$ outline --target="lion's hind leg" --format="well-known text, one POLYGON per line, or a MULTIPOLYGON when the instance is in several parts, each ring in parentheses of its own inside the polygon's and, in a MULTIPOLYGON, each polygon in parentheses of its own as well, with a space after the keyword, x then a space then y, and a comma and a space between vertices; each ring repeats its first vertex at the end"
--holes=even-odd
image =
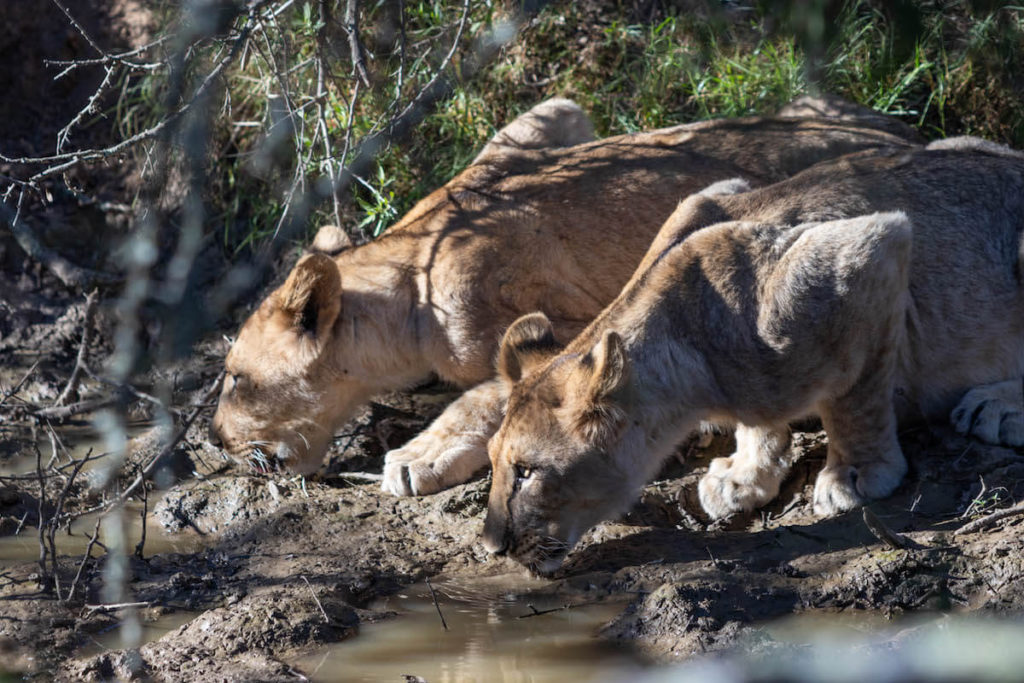
POLYGON ((492 380, 483 383, 466 392, 454 402, 426 429, 405 445, 386 454, 382 487, 385 492, 400 496, 413 496, 431 494, 467 481, 488 464, 487 443, 500 424, 507 397, 507 389, 501 380, 492 380))
POLYGON ((790 431, 784 424, 781 428, 753 427, 740 424, 736 429, 737 450, 731 457, 714 459, 699 484, 699 495, 702 507, 709 516, 715 519, 723 518, 734 512, 750 511, 767 503, 776 497, 782 482, 792 466, 792 457, 790 451, 790 431))
POLYGON ((957 432, 965 435, 969 434, 988 444, 1018 447, 1024 446, 1024 383, 1020 377, 1010 380, 975 387, 968 391, 951 413, 950 419, 957 432))

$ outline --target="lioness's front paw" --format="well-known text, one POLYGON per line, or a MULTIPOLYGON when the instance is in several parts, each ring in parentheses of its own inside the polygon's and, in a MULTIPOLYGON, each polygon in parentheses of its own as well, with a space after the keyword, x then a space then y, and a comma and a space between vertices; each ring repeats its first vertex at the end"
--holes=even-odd
POLYGON ((1020 379, 975 387, 968 391, 951 413, 950 419, 957 432, 965 435, 969 434, 986 443, 1017 447, 1024 446, 1024 398, 1020 379))
POLYGON ((703 509, 713 519, 721 519, 735 512, 747 512, 768 503, 778 494, 779 482, 766 473, 756 469, 736 467, 734 458, 715 458, 710 464, 708 472, 701 478, 698 488, 700 502, 703 509))
POLYGON ((880 461, 853 466, 825 466, 818 475, 815 485, 813 506, 816 514, 824 516, 832 516, 862 506, 867 499, 886 497, 896 489, 906 472, 906 462, 901 457, 892 461, 880 461))

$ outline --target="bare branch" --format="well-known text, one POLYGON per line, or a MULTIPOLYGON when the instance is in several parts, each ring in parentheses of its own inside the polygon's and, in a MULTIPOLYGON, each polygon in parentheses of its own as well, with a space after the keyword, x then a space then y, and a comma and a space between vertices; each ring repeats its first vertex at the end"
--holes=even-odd
POLYGON ((99 100, 105 93, 110 85, 115 71, 113 67, 107 66, 105 69, 105 74, 103 79, 85 106, 73 118, 67 125, 58 132, 57 137, 56 151, 59 153, 67 141, 72 129, 79 125, 83 118, 87 115, 92 114, 97 112, 97 105, 99 100))
POLYGON ((347 0, 345 15, 345 28, 347 32, 352 63, 356 73, 365 87, 370 87, 370 81, 365 64, 364 55, 364 50, 359 38, 358 11, 358 0, 347 0))
POLYGON ((94 327, 94 321, 99 299, 97 290, 94 289, 87 297, 82 339, 77 356, 75 366, 65 387, 54 403, 54 407, 66 405, 71 396, 76 394, 84 371, 88 353, 88 348, 91 343, 94 327))
POLYGON ((108 55, 105 52, 98 44, 75 19, 68 9, 58 0, 52 0, 53 4, 57 6, 66 16, 72 25, 85 39, 96 52, 105 57, 108 55))

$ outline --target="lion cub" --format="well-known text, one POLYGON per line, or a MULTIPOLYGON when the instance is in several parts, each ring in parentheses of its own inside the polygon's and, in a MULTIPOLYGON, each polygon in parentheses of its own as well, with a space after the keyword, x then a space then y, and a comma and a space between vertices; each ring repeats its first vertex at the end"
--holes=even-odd
POLYGON ((758 118, 707 122, 593 141, 591 123, 575 103, 555 99, 536 107, 501 130, 468 169, 422 201, 380 239, 357 248, 341 248, 337 229, 325 228, 314 242, 315 252, 300 259, 284 284, 264 301, 242 327, 226 359, 227 376, 210 437, 239 461, 256 454, 303 473, 317 470, 333 434, 359 406, 381 392, 407 387, 435 375, 464 388, 485 382, 466 394, 422 437, 386 457, 384 489, 397 494, 428 494, 462 481, 487 464, 486 441, 497 428, 504 402, 503 384, 493 381, 493 358, 503 330, 520 314, 543 309, 560 339, 571 339, 611 301, 632 273, 658 229, 680 199, 712 182, 742 175, 755 184, 783 179, 822 159, 884 145, 907 146, 900 124, 854 106, 822 118, 758 118))
POLYGON ((499 371, 513 386, 504 422, 489 446, 494 475, 483 539, 491 552, 506 552, 538 572, 552 572, 587 528, 627 507, 677 444, 703 420, 737 424, 737 453, 713 461, 699 488, 703 508, 715 518, 770 502, 791 465, 788 422, 813 413, 821 417, 829 441, 827 461, 815 484, 815 512, 831 515, 892 492, 907 471, 896 433, 898 415, 949 416, 951 408, 960 428, 1001 443, 1024 445, 1021 374, 1024 370, 1024 290, 1021 283, 1021 232, 1024 227, 1024 156, 984 142, 961 139, 925 149, 861 153, 824 163, 771 187, 731 196, 689 198, 672 214, 624 290, 585 331, 562 350, 542 313, 521 317, 507 330, 499 354, 499 371))

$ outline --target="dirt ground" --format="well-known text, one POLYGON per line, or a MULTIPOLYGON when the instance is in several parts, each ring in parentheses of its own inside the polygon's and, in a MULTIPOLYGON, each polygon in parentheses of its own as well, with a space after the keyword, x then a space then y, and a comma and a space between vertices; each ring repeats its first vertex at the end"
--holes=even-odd
MULTIPOLYGON (((362 626, 398 616, 374 607, 375 601, 425 579, 494 576, 524 571, 508 559, 488 556, 478 538, 489 486, 487 477, 426 498, 393 498, 378 489, 384 451, 404 443, 455 397, 443 387, 430 385, 379 399, 337 436, 322 474, 308 480, 232 469, 205 442, 208 410, 148 479, 153 517, 167 533, 185 539, 192 552, 150 549, 128 559, 128 591, 144 622, 181 614, 183 625, 135 650, 89 650, 93 639, 122 625, 126 611, 102 608, 107 568, 99 547, 85 563, 80 552, 59 557, 59 575, 65 588, 81 573, 74 598, 62 602, 40 587, 40 565, 30 560, 0 564, 0 671, 35 680, 292 680, 308 675, 298 663, 309 651, 359 635, 362 626)), ((696 500, 696 483, 712 456, 730 453, 730 437, 720 436, 708 447, 686 444, 627 516, 591 530, 543 591, 568 603, 629 599, 621 614, 604 627, 599 638, 624 643, 648 661, 678 661, 736 648, 771 653, 776 642, 770 624, 789 615, 867 615, 898 624, 903 616, 949 614, 1020 615, 1024 606, 1024 518, 1015 516, 973 533, 954 534, 963 524, 1013 504, 1024 496, 1024 454, 959 438, 942 425, 909 427, 900 437, 912 470, 895 495, 870 507, 869 520, 881 533, 872 532, 861 509, 832 519, 815 519, 809 505, 815 472, 823 465, 826 442, 821 431, 800 432, 794 441, 802 456, 778 500, 764 511, 709 525, 696 500)), ((74 365, 85 316, 84 293, 66 287, 26 257, 6 234, 0 234, 0 394, 5 395, 39 361, 17 393, 18 400, 47 404, 55 398, 74 365)), ((146 385, 169 384, 171 406, 183 410, 200 398, 219 370, 224 350, 219 334, 233 332, 237 319, 199 345, 189 361, 149 374, 146 385)), ((62 493, 59 478, 42 487, 49 504, 40 505, 40 484, 33 476, 0 477, 0 536, 37 536, 39 519, 62 493)), ((60 245, 60 237, 86 241, 122 220, 117 213, 91 212, 60 198, 31 215, 35 227, 60 226, 50 243, 74 254, 77 242, 60 245), (69 215, 84 227, 66 230, 69 215)), ((35 457, 34 445, 46 441, 46 422, 26 411, 6 410, 0 416, 0 467, 8 469, 35 457)), ((8 154, 36 152, 62 114, 31 107, 9 116, 0 143, 8 154)), ((33 26, 42 32, 52 16, 19 10, 21 32, 0 30, 0 63, 29 63, 22 51, 33 26)), ((87 477, 68 489, 65 510, 86 510, 98 500, 87 477)), ((102 358, 109 350, 113 314, 101 306, 91 357, 102 358)), ((86 413, 59 426, 69 447, 89 442, 86 413)), ((142 463, 159 445, 159 434, 147 433, 133 442, 131 460, 142 463)), ((59 95, 74 106, 89 94, 89 83, 67 83, 59 95)), ((72 10, 101 6, 109 13, 134 11, 136 2, 71 3, 72 10)), ((71 57, 84 53, 73 34, 61 35, 52 49, 71 57)), ((121 40, 130 45, 141 40, 145 24, 133 13, 121 40)), ((128 190, 129 170, 105 178, 111 197, 128 190)), ((133 401, 134 418, 151 420, 145 401, 133 401)), ((10 88, 49 81, 19 75, 10 88)), ((40 93, 17 90, 19 98, 35 103, 40 93)), ((122 486, 135 477, 129 466, 122 486)))
MULTIPOLYGON (((182 611, 185 624, 135 651, 112 650, 81 656, 83 643, 119 624, 121 613, 84 607, 103 603, 103 561, 88 561, 78 597, 67 605, 40 591, 37 563, 8 566, 0 576, 0 650, 9 669, 43 678, 105 680, 116 677, 161 680, 290 680, 304 673, 293 664, 312 650, 358 635, 361 626, 395 616, 372 608, 373 601, 426 578, 456 579, 523 572, 508 559, 488 556, 478 539, 489 483, 486 477, 425 499, 395 498, 378 490, 383 449, 399 445, 454 395, 430 385, 374 403, 336 439, 324 474, 309 480, 228 470, 203 440, 205 425, 194 426, 180 455, 196 473, 171 486, 152 512, 164 530, 194 541, 196 552, 146 552, 130 560, 130 595, 147 621, 182 611)), ((1024 455, 959 438, 944 427, 918 427, 901 435, 913 471, 894 496, 871 506, 872 521, 895 540, 887 545, 872 532, 860 510, 832 519, 815 519, 809 505, 814 475, 823 463, 826 440, 822 432, 800 432, 795 440, 802 457, 779 499, 762 513, 707 525, 696 501, 695 485, 711 456, 730 451, 730 437, 721 435, 709 447, 685 446, 624 519, 600 525, 588 534, 544 590, 571 604, 631 597, 623 612, 604 627, 599 638, 627 643, 643 659, 664 663, 732 649, 773 651, 772 622, 789 615, 862 615, 897 624, 908 615, 1019 614, 1024 606, 1024 544, 1017 516, 976 533, 954 534, 964 523, 1019 499, 1024 490, 1024 455)), ((34 483, 7 482, 0 494, 0 514, 9 521, 36 505, 34 483)), ((59 562, 66 587, 82 559, 68 555, 59 562)), ((28 520, 20 533, 34 533, 28 520)))

